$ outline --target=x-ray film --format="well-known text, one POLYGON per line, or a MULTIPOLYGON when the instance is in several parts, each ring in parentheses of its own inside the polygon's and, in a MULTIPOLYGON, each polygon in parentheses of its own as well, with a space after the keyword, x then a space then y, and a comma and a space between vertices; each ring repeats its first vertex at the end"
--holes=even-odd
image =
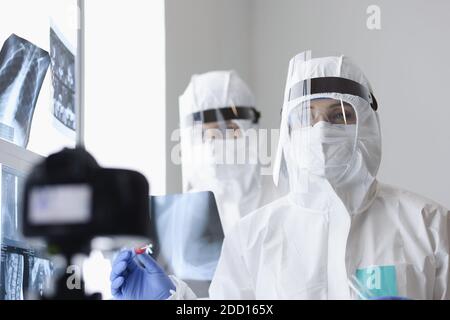
POLYGON ((0 238, 0 300, 20 300, 25 299, 29 296, 36 297, 42 296, 43 292, 49 287, 49 281, 53 273, 53 268, 50 261, 40 254, 40 252, 31 248, 23 241, 19 227, 22 222, 18 218, 18 213, 20 209, 22 193, 23 177, 12 169, 6 166, 1 166, 1 187, 0 238))
POLYGON ((2 289, 4 289, 0 291, 1 296, 0 297, 4 300, 23 300, 23 285, 24 263, 24 256, 19 254, 8 252, 3 253, 2 249, 2 273, 1 277, 2 281, 2 289))
POLYGON ((214 196, 211 192, 203 192, 151 197, 151 222, 153 230, 153 236, 155 243, 155 254, 159 262, 165 267, 166 271, 184 280, 212 280, 221 251, 224 236, 214 196))
POLYGON ((0 278, 0 300, 22 300, 28 296, 38 297, 43 295, 45 291, 49 288, 50 280, 53 274, 54 269, 52 264, 49 260, 42 257, 34 250, 23 247, 20 243, 4 239, 3 240, 1 251, 0 278))
POLYGON ((59 131, 69 136, 73 136, 75 132, 76 128, 75 95, 75 56, 70 46, 59 33, 55 27, 50 29, 50 50, 52 77, 53 99, 53 115, 55 119, 56 127, 59 131))
POLYGON ((13 170, 6 166, 1 166, 1 205, 0 220, 1 234, 2 238, 7 238, 13 240, 20 240, 20 233, 18 227, 19 226, 18 215, 21 203, 17 200, 21 197, 22 183, 22 178, 17 175, 13 170))
POLYGON ((43 296, 45 292, 48 288, 50 284, 50 280, 53 273, 53 266, 49 260, 40 258, 33 255, 28 256, 29 262, 28 288, 28 292, 32 293, 36 296, 43 296))
POLYGON ((50 58, 48 53, 30 42, 13 34, 5 42, 0 52, 0 136, 1 138, 14 143, 22 147, 26 147, 28 143, 32 120, 39 94, 50 63, 50 58))

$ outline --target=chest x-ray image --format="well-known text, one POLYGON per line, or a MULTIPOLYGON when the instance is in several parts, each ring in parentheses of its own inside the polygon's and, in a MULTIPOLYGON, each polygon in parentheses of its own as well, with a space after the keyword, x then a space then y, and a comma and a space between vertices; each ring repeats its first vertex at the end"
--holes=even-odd
POLYGON ((70 132, 75 132, 76 128, 75 109, 75 56, 69 46, 58 33, 57 28, 50 28, 50 44, 51 62, 52 76, 53 98, 53 114, 61 131, 70 132))
POLYGON ((5 252, 4 253, 2 249, 2 269, 1 280, 0 300, 23 300, 23 286, 24 264, 24 256, 17 254, 18 253, 5 252))
POLYGON ((48 53, 30 42, 13 34, 5 42, 0 52, 0 137, 25 148, 28 143, 32 120, 39 94, 47 71, 50 63, 50 59, 48 53))
POLYGON ((210 281, 214 274, 219 257, 224 236, 214 195, 210 192, 200 192, 155 197, 151 197, 151 220, 156 257, 163 265, 165 269, 181 279, 201 281, 210 281))
POLYGON ((30 296, 36 297, 41 297, 49 287, 50 280, 53 274, 54 270, 53 264, 47 259, 39 255, 37 251, 28 248, 21 243, 4 239, 1 248, 0 283, 0 300, 23 300, 30 296))
POLYGON ((0 217, 1 237, 19 241, 20 239, 18 229, 19 222, 18 219, 18 213, 20 204, 18 200, 20 196, 22 183, 21 178, 16 175, 13 170, 5 166, 2 166, 0 171, 1 175, 1 207, 0 217))
POLYGON ((29 261, 28 290, 34 294, 38 296, 43 296, 47 287, 48 289, 50 279, 53 273, 53 269, 52 265, 49 260, 34 256, 33 254, 28 257, 29 261))
POLYGON ((29 247, 22 237, 18 227, 22 224, 17 213, 21 211, 21 204, 19 200, 22 195, 23 178, 11 168, 2 165, 0 172, 1 172, 1 194, 0 231, 0 300, 19 300, 26 299, 30 294, 34 297, 38 297, 42 296, 49 284, 49 281, 53 273, 53 267, 50 261, 41 255, 35 250, 29 247))

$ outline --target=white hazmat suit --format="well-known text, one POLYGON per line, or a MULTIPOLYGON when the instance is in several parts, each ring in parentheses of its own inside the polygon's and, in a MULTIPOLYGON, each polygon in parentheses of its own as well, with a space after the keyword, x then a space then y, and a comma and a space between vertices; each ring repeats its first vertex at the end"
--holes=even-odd
POLYGON ((280 197, 269 175, 263 176, 258 154, 258 124, 260 115, 255 106, 255 98, 248 87, 235 71, 215 71, 204 74, 193 76, 189 85, 179 100, 180 110, 181 146, 183 186, 183 192, 212 191, 216 199, 221 220, 225 235, 240 218, 262 206, 280 197), (208 129, 210 136, 205 136, 208 129), (216 139, 211 139, 211 132, 216 139))
MULTIPOLYGON (((377 106, 370 85, 361 71, 346 57, 311 58, 307 52, 294 57, 290 63, 281 126, 279 149, 273 177, 277 180, 280 167, 285 160, 288 171, 291 191, 288 195, 246 216, 227 234, 218 266, 209 291, 211 299, 356 299, 361 297, 351 290, 351 279, 355 279, 367 297, 400 296, 416 299, 450 299, 449 282, 449 246, 450 228, 449 211, 441 206, 418 195, 379 183, 376 177, 381 159, 381 138, 377 106), (321 112, 319 107, 331 99, 337 102, 335 108, 344 110, 336 116, 320 115, 313 123, 311 114, 321 112)), ((172 298, 179 298, 178 289, 172 298)))

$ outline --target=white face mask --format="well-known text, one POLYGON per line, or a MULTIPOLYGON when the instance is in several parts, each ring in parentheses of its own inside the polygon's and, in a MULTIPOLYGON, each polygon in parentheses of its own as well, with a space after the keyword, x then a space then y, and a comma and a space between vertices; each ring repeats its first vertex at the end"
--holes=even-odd
POLYGON ((212 140, 193 144, 190 150, 191 158, 189 162, 189 190, 202 191, 212 191, 215 195, 225 233, 231 227, 244 215, 256 209, 260 200, 261 190, 261 175, 257 155, 258 148, 256 143, 249 143, 245 144, 245 139, 231 139, 227 140, 212 140))
POLYGON ((255 170, 259 168, 258 164, 257 147, 253 144, 246 144, 245 139, 235 139, 223 140, 215 139, 194 145, 192 154, 193 158, 193 164, 197 169, 199 180, 205 180, 214 181, 219 180, 223 181, 228 180, 245 180, 245 176, 255 174, 255 170))
POLYGON ((332 124, 322 121, 313 126, 295 130, 291 134, 291 145, 293 149, 294 161, 298 164, 300 168, 306 170, 312 174, 324 177, 331 181, 335 181, 341 177, 346 171, 352 158, 355 145, 357 125, 342 125, 332 124))

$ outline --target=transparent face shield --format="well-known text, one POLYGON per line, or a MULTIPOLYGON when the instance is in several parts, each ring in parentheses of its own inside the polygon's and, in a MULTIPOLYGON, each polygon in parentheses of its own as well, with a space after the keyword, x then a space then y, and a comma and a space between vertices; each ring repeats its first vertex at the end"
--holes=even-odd
MULTIPOLYGON (((201 132, 201 141, 202 143, 214 140, 229 140, 242 138, 246 130, 251 128, 251 122, 244 120, 236 121, 238 120, 228 120, 226 121, 219 121, 207 123, 198 122, 193 125, 193 131, 200 133, 201 132)), ((200 134, 198 135, 200 139, 200 134)))
POLYGON ((207 181, 213 179, 237 179, 242 173, 241 169, 250 166, 256 166, 258 163, 258 131, 259 113, 255 108, 249 107, 233 107, 206 110, 192 114, 187 117, 182 125, 182 158, 183 166, 188 165, 188 172, 195 172, 199 181, 207 181))
POLYGON ((224 139, 234 139, 242 137, 243 133, 242 130, 250 128, 258 124, 260 116, 260 114, 254 107, 243 107, 231 106, 218 109, 212 109, 200 111, 187 116, 181 126, 188 129, 190 128, 198 134, 200 130, 202 135, 197 135, 199 139, 201 136, 202 141, 207 141, 213 139, 223 140, 224 139))
POLYGON ((377 103, 365 81, 364 75, 342 56, 336 55, 314 58, 311 52, 305 52, 298 55, 291 60, 288 73, 280 130, 280 141, 274 167, 274 180, 277 185, 284 162, 286 166, 291 188, 300 192, 309 190, 308 184, 317 176, 326 178, 331 182, 336 182, 345 175, 354 158, 359 139, 371 139, 379 134, 367 136, 365 131, 378 130, 375 113, 377 109, 377 103))
POLYGON ((322 98, 302 102, 297 106, 293 108, 288 117, 288 125, 290 140, 292 162, 297 164, 298 168, 313 174, 333 178, 337 178, 338 173, 343 173, 350 162, 356 142, 357 128, 357 113, 352 105, 342 100, 338 100, 329 98, 322 98))

